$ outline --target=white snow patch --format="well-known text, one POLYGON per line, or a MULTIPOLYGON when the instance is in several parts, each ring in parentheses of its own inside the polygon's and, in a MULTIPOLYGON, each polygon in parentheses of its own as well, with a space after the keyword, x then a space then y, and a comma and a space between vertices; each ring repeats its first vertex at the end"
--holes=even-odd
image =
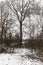
MULTIPOLYGON (((16 48, 18 49, 15 48, 14 52, 15 52, 19 55, 29 55, 27 54, 31 55, 37 53, 33 50, 24 48, 16 48)), ((36 49, 36 51, 37 51, 37 50, 36 49)))
POLYGON ((43 65, 43 64, 40 60, 36 59, 38 60, 34 59, 32 61, 32 59, 25 56, 27 54, 25 53, 30 52, 30 50, 23 48, 25 49, 20 48, 22 49, 18 48, 20 49, 15 49, 15 53, 16 51, 15 55, 14 53, 10 54, 4 54, 6 53, 0 54, 0 65, 43 65), (23 55, 24 55, 24 56, 20 56, 23 55))

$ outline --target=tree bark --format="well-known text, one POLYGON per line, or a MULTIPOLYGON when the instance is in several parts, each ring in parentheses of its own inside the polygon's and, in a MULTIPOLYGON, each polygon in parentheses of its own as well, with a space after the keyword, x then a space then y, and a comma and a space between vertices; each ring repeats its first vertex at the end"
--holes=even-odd
POLYGON ((20 21, 20 45, 22 45, 22 21, 20 21))

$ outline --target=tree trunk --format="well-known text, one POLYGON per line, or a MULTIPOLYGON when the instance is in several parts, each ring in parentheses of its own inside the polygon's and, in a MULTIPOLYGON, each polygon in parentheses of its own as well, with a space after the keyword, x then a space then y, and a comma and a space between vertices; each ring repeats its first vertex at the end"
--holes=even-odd
POLYGON ((20 21, 20 45, 22 45, 22 21, 20 21))
POLYGON ((1 36, 1 46, 2 48, 3 37, 3 29, 2 27, 1 36))
POLYGON ((6 38, 6 31, 5 33, 5 40, 6 38))

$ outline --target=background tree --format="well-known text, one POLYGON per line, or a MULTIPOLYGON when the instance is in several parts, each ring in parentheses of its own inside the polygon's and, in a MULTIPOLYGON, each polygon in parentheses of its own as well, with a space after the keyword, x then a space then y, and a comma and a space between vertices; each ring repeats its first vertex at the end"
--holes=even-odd
POLYGON ((1 46, 2 48, 2 43, 3 45, 4 41, 6 41, 8 31, 11 29, 11 25, 13 24, 11 17, 10 19, 9 9, 8 8, 5 4, 6 3, 1 2, 0 7, 0 37, 1 41, 0 42, 1 42, 1 46), (5 7, 5 6, 6 6, 6 7, 5 7), (7 9, 6 8, 7 7, 7 9))

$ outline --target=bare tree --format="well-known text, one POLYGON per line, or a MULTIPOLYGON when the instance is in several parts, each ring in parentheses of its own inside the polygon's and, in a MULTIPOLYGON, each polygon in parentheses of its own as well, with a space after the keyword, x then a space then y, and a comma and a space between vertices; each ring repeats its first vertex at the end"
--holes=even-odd
MULTIPOLYGON (((22 46, 22 24, 26 17, 30 15, 32 11, 31 10, 33 9, 34 5, 34 1, 32 0, 33 1, 29 0, 26 1, 22 0, 10 0, 10 2, 7 2, 7 4, 9 7, 13 12, 16 16, 20 24, 20 43, 22 46), (28 12, 28 13, 27 14, 27 12, 28 12)), ((15 17, 15 16, 14 15, 14 17, 15 17)))
POLYGON ((1 2, 0 7, 0 28, 1 30, 0 31, 1 35, 0 33, 1 39, 0 37, 1 41, 1 48, 2 46, 2 42, 3 44, 5 39, 6 41, 7 33, 11 28, 12 23, 13 24, 11 17, 10 19, 9 9, 6 9, 5 6, 6 6, 5 3, 1 2), (4 37, 4 38, 3 39, 3 37, 4 37))

